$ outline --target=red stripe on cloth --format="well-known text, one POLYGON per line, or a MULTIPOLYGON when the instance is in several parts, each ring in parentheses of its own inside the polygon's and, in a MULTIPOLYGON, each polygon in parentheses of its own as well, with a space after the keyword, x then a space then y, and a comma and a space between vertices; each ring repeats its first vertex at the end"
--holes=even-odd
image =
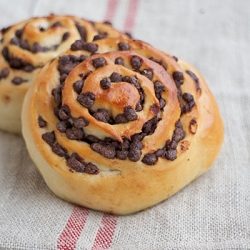
POLYGON ((57 249, 62 250, 74 250, 76 247, 77 242, 85 225, 87 218, 89 214, 89 210, 82 207, 76 206, 75 206, 71 214, 70 218, 69 218, 65 227, 58 239, 57 242, 57 249))
POLYGON ((102 225, 99 229, 96 236, 92 250, 102 249, 103 250, 108 249, 111 245, 115 230, 117 223, 118 216, 108 214, 104 214, 102 219, 101 224, 102 225))
POLYGON ((129 0, 129 3, 126 17, 124 27, 124 31, 126 32, 133 33, 133 28, 134 30, 136 16, 139 4, 139 0, 129 0))
POLYGON ((106 12, 104 19, 104 21, 107 21, 112 22, 113 19, 118 5, 118 0, 109 0, 108 3, 107 9, 106 12))

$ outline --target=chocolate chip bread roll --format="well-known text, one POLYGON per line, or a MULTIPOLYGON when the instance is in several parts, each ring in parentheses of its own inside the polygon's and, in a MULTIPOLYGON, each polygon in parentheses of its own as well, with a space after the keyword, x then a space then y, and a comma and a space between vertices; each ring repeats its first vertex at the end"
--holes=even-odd
POLYGON ((188 64, 141 41, 119 38, 99 39, 87 45, 80 40, 71 45, 71 50, 43 68, 26 96, 22 113, 23 135, 30 155, 51 190, 58 196, 67 201, 101 211, 122 215, 134 213, 152 206, 168 198, 203 173, 212 165, 219 153, 223 139, 223 123, 216 102, 200 73, 188 64))
POLYGON ((81 39, 85 42, 90 42, 94 39, 99 39, 105 37, 127 36, 119 32, 106 23, 92 22, 71 16, 63 16, 51 15, 46 17, 34 18, 26 20, 0 31, 0 118, 0 129, 16 133, 21 133, 21 109, 24 96, 40 70, 45 64, 50 61, 63 52, 67 51, 75 40, 81 39))

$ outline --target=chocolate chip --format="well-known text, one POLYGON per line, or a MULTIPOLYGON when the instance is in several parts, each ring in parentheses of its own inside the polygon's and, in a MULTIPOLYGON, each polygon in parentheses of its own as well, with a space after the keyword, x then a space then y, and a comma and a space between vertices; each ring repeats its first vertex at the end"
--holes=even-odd
POLYGON ((128 155, 128 151, 126 150, 117 150, 116 153, 116 157, 121 160, 125 160, 126 159, 128 155))
POLYGON ((135 111, 131 106, 128 106, 124 108, 124 114, 125 116, 128 121, 133 121, 138 119, 138 116, 135 111))
POLYGON ((89 122, 86 118, 82 117, 78 117, 80 118, 75 118, 73 119, 73 123, 76 128, 81 128, 85 127, 89 125, 89 122))
POLYGON ((73 83, 73 88, 76 93, 80 94, 82 92, 83 84, 84 86, 84 81, 82 80, 77 80, 77 81, 73 83))
POLYGON ((78 155, 80 154, 74 153, 68 158, 70 159, 67 159, 67 165, 71 168, 77 172, 81 172, 81 173, 85 171, 85 166, 83 158, 78 155))
POLYGON ((173 78, 178 89, 184 82, 184 77, 183 73, 179 71, 175 71, 174 73, 173 71, 173 78))
POLYGON ((140 102, 139 101, 136 105, 135 110, 138 112, 142 110, 143 108, 140 102))
POLYGON ((47 132, 43 134, 42 133, 42 138, 45 142, 51 146, 52 146, 55 141, 56 137, 55 139, 55 135, 54 131, 50 132, 47 132))
POLYGON ((102 149, 101 154, 106 158, 110 159, 114 159, 116 154, 115 148, 110 145, 105 146, 107 147, 104 146, 102 149))
POLYGON ((34 53, 42 52, 43 51, 43 47, 38 43, 36 41, 33 45, 32 50, 30 50, 34 53))
POLYGON ((82 40, 85 41, 86 41, 86 29, 82 26, 80 24, 76 23, 76 27, 79 33, 82 40))
POLYGON ((9 59, 9 52, 7 47, 4 47, 2 50, 2 54, 6 61, 10 60, 9 59))
POLYGON ((65 32, 62 37, 62 41, 64 41, 68 39, 70 35, 70 32, 65 32))
POLYGON ((178 128, 183 128, 182 125, 181 121, 179 119, 177 122, 176 120, 175 127, 178 128))
POLYGON ((67 105, 63 105, 59 111, 59 112, 58 114, 60 119, 62 120, 66 120, 70 118, 70 110, 68 106, 67 105))
POLYGON ((137 148, 135 149, 133 149, 128 152, 128 157, 131 161, 135 162, 139 160, 141 156, 141 150, 137 148))
POLYGON ((52 28, 54 28, 62 26, 62 24, 58 21, 54 23, 51 27, 52 28))
POLYGON ((106 89, 110 88, 111 84, 111 82, 110 78, 106 77, 107 78, 103 78, 100 82, 101 88, 105 90, 108 90, 106 89))
POLYGON ((165 154, 165 158, 172 161, 176 159, 177 157, 177 150, 175 149, 170 149, 166 151, 165 154))
POLYGON ((99 108, 97 111, 97 112, 102 113, 102 114, 105 118, 108 123, 110 120, 109 114, 107 110, 102 108, 99 108))
POLYGON ((84 48, 84 46, 85 44, 83 40, 77 40, 71 45, 71 49, 72 51, 83 50, 84 48))
POLYGON ((9 74, 9 69, 8 68, 4 68, 1 72, 0 70, 0 79, 3 78, 7 78, 9 74))
POLYGON ((166 101, 162 98, 161 97, 159 101, 160 107, 160 109, 163 110, 166 104, 166 101))
POLYGON ((105 20, 107 21, 104 21, 105 24, 111 26, 112 26, 112 22, 105 20))
POLYGON ((162 60, 157 59, 153 57, 149 57, 149 59, 159 64, 160 65, 166 70, 166 67, 162 60))
POLYGON ((193 95, 189 93, 184 93, 182 96, 182 97, 186 102, 190 102, 194 100, 193 95))
POLYGON ((85 172, 89 174, 98 174, 99 172, 99 170, 97 166, 92 163, 88 163, 85 167, 85 172))
POLYGON ((30 48, 29 44, 27 40, 20 40, 20 46, 21 48, 26 50, 30 50, 30 48))
POLYGON ((18 31, 17 29, 15 33, 16 37, 18 37, 20 39, 22 35, 23 31, 23 29, 18 29, 18 31))
POLYGON ((68 127, 69 129, 70 123, 70 122, 66 120, 64 121, 59 121, 56 125, 56 126, 59 132, 60 131, 61 133, 65 133, 67 129, 68 127))
POLYGON ((7 27, 1 29, 2 34, 6 33, 12 26, 9 26, 7 27))
POLYGON ((54 88, 52 91, 52 95, 54 96, 54 100, 56 104, 60 104, 61 103, 62 93, 62 88, 59 86, 58 88, 54 88))
POLYGON ((22 71, 23 70, 26 72, 32 72, 35 68, 31 65, 25 65, 22 67, 22 71))
POLYGON ((139 140, 133 140, 130 145, 130 150, 140 149, 141 150, 143 146, 142 142, 139 140))
POLYGON ((178 58, 175 56, 173 56, 173 59, 177 62, 178 62, 178 58))
POLYGON ((120 51, 129 50, 130 50, 130 45, 129 44, 124 42, 120 42, 119 44, 118 42, 118 47, 120 51))
POLYGON ((139 70, 141 68, 142 64, 142 59, 140 57, 136 56, 132 56, 130 60, 131 65, 134 70, 139 70))
POLYGON ((96 69, 102 67, 106 65, 106 61, 105 58, 101 57, 97 57, 99 58, 96 58, 92 60, 93 65, 96 69))
POLYGON ((107 123, 107 121, 104 115, 100 112, 95 112, 93 115, 93 117, 99 121, 106 123, 107 123))
POLYGON ((111 82, 121 82, 122 80, 122 75, 116 72, 113 72, 110 77, 111 82))
POLYGON ((12 79, 12 83, 16 85, 19 85, 23 83, 24 82, 25 82, 29 81, 20 77, 15 77, 12 79))
POLYGON ((155 93, 160 93, 165 91, 165 87, 164 86, 161 82, 157 81, 154 82, 154 87, 155 93))
POLYGON ((43 27, 39 27, 39 31, 42 32, 44 32, 46 29, 43 27))
POLYGON ((181 128, 177 128, 174 130, 173 139, 174 141, 178 143, 179 141, 185 138, 185 131, 181 128))
POLYGON ((117 57, 115 60, 115 64, 124 66, 124 61, 121 57, 117 57))
POLYGON ((153 78, 153 69, 144 69, 144 70, 140 72, 140 73, 146 77, 150 80, 154 79, 153 78))
POLYGON ((86 138, 89 142, 94 143, 96 143, 100 141, 96 136, 92 135, 87 135, 86 138))
POLYGON ((105 34, 97 34, 99 35, 95 35, 93 39, 93 41, 100 40, 107 37, 109 35, 105 34))
POLYGON ((66 157, 67 155, 67 150, 61 146, 57 143, 53 145, 52 146, 52 151, 56 154, 61 157, 66 157))
POLYGON ((66 74, 62 74, 60 77, 60 82, 62 85, 65 81, 68 75, 66 74))
POLYGON ((115 118, 115 124, 127 123, 128 121, 125 115, 123 114, 118 114, 115 118))
POLYGON ((159 107, 158 103, 154 103, 156 104, 152 104, 150 107, 150 111, 152 111, 154 115, 157 115, 158 114, 160 110, 160 105, 159 107))
POLYGON ((132 84, 138 89, 140 89, 141 88, 139 80, 135 77, 131 76, 124 76, 122 80, 125 82, 128 82, 132 84))
POLYGON ((95 101, 95 95, 91 92, 88 92, 84 93, 80 93, 82 94, 78 95, 77 100, 81 105, 87 108, 88 108, 92 107, 95 101))
POLYGON ((143 157, 142 162, 148 165, 152 165, 156 164, 157 160, 157 158, 154 153, 149 153, 147 154, 143 157))
POLYGON ((155 152, 155 156, 158 157, 164 157, 165 153, 166 153, 166 149, 164 147, 163 149, 159 149, 155 152))
POLYGON ((84 45, 84 49, 92 54, 94 54, 98 49, 98 45, 94 43, 87 43, 84 45))
POLYGON ((10 44, 18 46, 20 45, 19 39, 17 37, 13 37, 10 41, 10 44))
POLYGON ((68 128, 66 131, 66 135, 68 139, 73 140, 81 140, 83 138, 84 134, 83 130, 81 128, 71 127, 73 128, 68 128))
POLYGON ((38 118, 38 124, 40 128, 42 128, 46 126, 47 124, 47 123, 40 115, 38 118))

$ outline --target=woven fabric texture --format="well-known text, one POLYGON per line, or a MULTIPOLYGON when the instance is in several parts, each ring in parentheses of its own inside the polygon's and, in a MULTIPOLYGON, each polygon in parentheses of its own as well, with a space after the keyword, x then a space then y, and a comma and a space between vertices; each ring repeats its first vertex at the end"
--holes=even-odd
POLYGON ((30 159, 23 138, 0 131, 0 249, 23 249, 27 250, 46 249, 174 249, 250 249, 250 142, 249 138, 250 124, 250 18, 250 1, 246 0, 235 1, 231 0, 218 1, 178 0, 174 1, 166 0, 102 0, 73 0, 69 1, 29 0, 0 0, 0 29, 32 16, 39 16, 51 14, 70 14, 97 21, 110 20, 117 29, 131 32, 134 38, 138 38, 187 61, 198 69, 203 75, 218 102, 225 125, 225 141, 220 155, 211 169, 171 198, 147 210, 131 216, 114 216, 76 206, 63 201, 53 195, 30 159))

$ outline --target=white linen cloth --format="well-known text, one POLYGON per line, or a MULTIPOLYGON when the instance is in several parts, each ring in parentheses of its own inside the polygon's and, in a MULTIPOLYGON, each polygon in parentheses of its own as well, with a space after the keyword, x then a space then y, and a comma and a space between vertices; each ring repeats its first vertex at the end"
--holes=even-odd
POLYGON ((55 197, 46 185, 28 155, 23 138, 0 131, 0 249, 23 249, 27 250, 44 249, 186 249, 250 249, 250 80, 250 1, 246 0, 235 1, 231 0, 218 1, 178 0, 173 1, 167 0, 101 0, 70 0, 21 0, 0 0, 0 29, 32 16, 47 15, 51 13, 60 14, 70 14, 97 21, 110 20, 117 29, 131 32, 134 38, 138 38, 187 61, 196 67, 202 73, 218 102, 225 125, 225 139, 222 151, 212 168, 202 176, 166 201, 147 210, 131 216, 112 216, 72 205, 55 197))

